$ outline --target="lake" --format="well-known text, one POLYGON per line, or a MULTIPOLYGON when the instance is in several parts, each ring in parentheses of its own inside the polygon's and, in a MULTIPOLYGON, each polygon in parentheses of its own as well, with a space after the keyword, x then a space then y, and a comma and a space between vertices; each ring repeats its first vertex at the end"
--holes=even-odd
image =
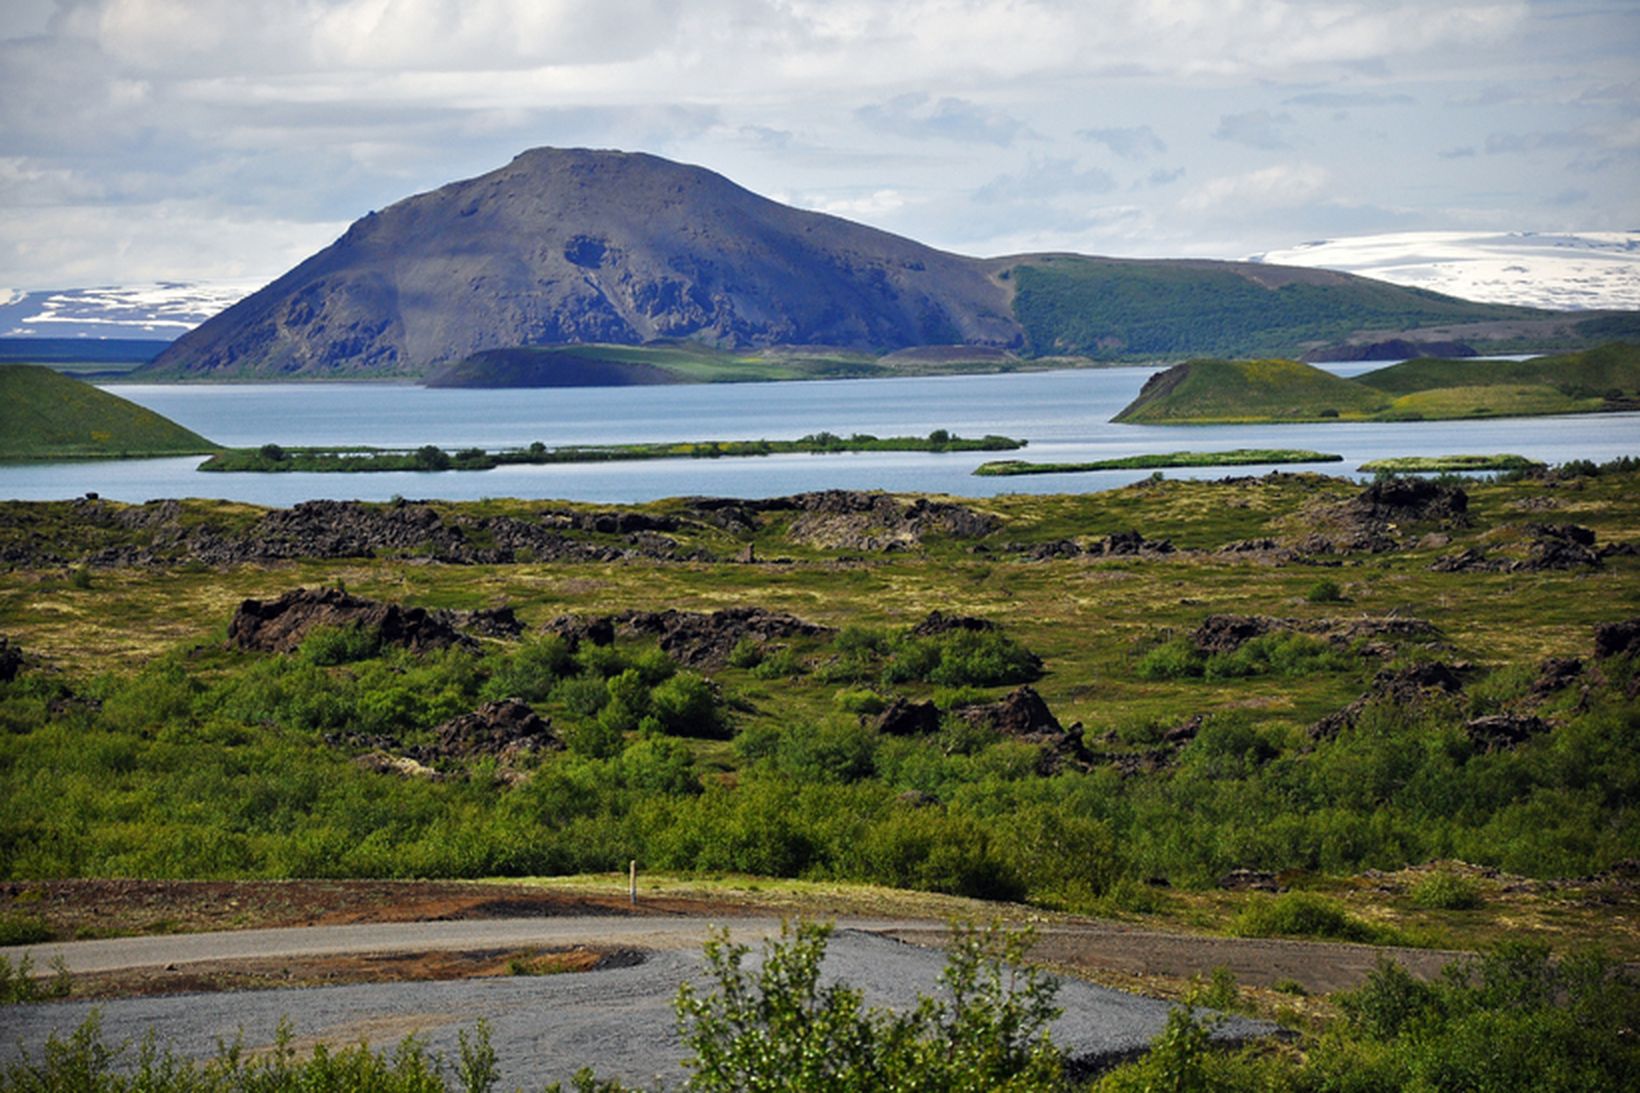
MULTIPOLYGON (((392 384, 174 385, 107 384, 106 390, 142 404, 225 446, 330 445, 481 447, 702 440, 789 439, 815 432, 924 435, 939 427, 967 437, 996 433, 1030 440, 1018 457, 1041 462, 1084 461, 1150 452, 1282 447, 1340 453, 1346 462, 1313 466, 1330 474, 1354 473, 1362 461, 1390 456, 1509 452, 1552 463, 1640 454, 1640 413, 1451 422, 1329 423, 1263 426, 1148 426, 1112 424, 1109 419, 1133 398, 1154 368, 1118 368, 980 376, 610 388, 455 390, 392 384)), ((0 466, 0 499, 65 499, 94 491, 105 497, 134 502, 170 497, 213 497, 280 506, 311 498, 351 499, 516 497, 622 503, 685 495, 767 497, 829 487, 966 494, 1087 492, 1113 488, 1147 476, 1149 471, 1118 471, 1002 478, 973 478, 972 469, 996 453, 850 453, 505 467, 480 472, 333 474, 208 474, 195 471, 199 457, 0 466)), ((1271 467, 1167 469, 1168 477, 1222 477, 1271 467)), ((1327 366, 1339 375, 1354 375, 1383 363, 1327 366)))

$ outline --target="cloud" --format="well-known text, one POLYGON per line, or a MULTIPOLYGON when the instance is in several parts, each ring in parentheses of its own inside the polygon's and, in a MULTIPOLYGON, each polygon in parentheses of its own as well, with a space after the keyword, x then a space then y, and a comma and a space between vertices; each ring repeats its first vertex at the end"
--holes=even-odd
POLYGON ((1475 157, 1478 151, 1472 146, 1459 146, 1441 150, 1437 154, 1440 158, 1449 160, 1475 157))
POLYGON ((1169 169, 1158 168, 1151 171, 1145 181, 1150 187, 1157 187, 1169 184, 1184 176, 1186 169, 1182 166, 1169 169))
POLYGON ((1283 104, 1338 109, 1416 104, 1417 100, 1412 95, 1402 93, 1316 91, 1299 94, 1283 100, 1283 104))
POLYGON ((1222 115, 1217 128, 1213 134, 1214 138, 1261 149, 1278 149, 1290 147, 1291 143, 1282 130, 1292 124, 1293 118, 1287 113, 1274 114, 1262 109, 1243 113, 1222 115))
POLYGON ((883 103, 864 106, 855 111, 855 117, 867 126, 890 134, 917 139, 939 138, 949 140, 1007 146, 1031 131, 1025 124, 1003 112, 985 108, 964 99, 949 97, 933 100, 925 94, 913 93, 896 97, 883 103))
POLYGON ((974 192, 974 200, 984 204, 1015 202, 1033 202, 1070 196, 1075 198, 1108 192, 1114 188, 1115 182, 1109 173, 1097 167, 1081 168, 1071 159, 1056 158, 1033 161, 1024 171, 996 177, 974 192))
POLYGON ((1194 189, 1180 201, 1181 208, 1193 212, 1204 212, 1227 208, 1263 208, 1293 206, 1313 201, 1324 192, 1328 178, 1326 170, 1312 163, 1273 166, 1238 175, 1215 178, 1194 189))
POLYGON ((1167 146, 1148 124, 1135 127, 1117 128, 1095 128, 1078 130, 1076 135, 1083 139, 1104 145, 1117 155, 1127 159, 1141 160, 1166 152, 1167 146))

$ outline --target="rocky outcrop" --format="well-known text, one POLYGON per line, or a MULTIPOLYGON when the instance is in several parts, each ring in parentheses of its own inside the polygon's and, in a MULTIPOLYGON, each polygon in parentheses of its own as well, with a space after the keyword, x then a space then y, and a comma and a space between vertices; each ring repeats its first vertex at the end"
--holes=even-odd
POLYGON ((877 731, 885 735, 902 736, 921 736, 934 734, 940 730, 940 713, 932 701, 914 703, 901 696, 896 696, 874 720, 873 725, 877 731))
MULTIPOLYGON (((876 552, 901 549, 921 544, 929 535, 960 539, 980 538, 997 529, 997 521, 966 506, 919 497, 907 500, 890 494, 840 490, 830 490, 777 499, 782 508, 787 503, 799 513, 787 533, 793 541, 821 548, 876 552)), ((763 511, 772 511, 776 506, 765 502, 763 511)))
POLYGON ((517 698, 506 698, 485 703, 472 712, 458 716, 437 726, 433 731, 434 742, 430 750, 435 757, 449 759, 465 759, 480 756, 493 756, 504 762, 511 762, 530 752, 562 749, 564 745, 553 732, 549 723, 538 715, 528 704, 517 698))
POLYGON ((1492 553, 1474 546, 1437 559, 1429 568, 1439 572, 1536 572, 1602 566, 1605 552, 1595 549, 1596 535, 1591 529, 1573 524, 1530 523, 1520 529, 1520 538, 1507 553, 1492 553))
POLYGON ((999 625, 990 620, 973 616, 949 615, 935 608, 920 622, 910 629, 910 633, 917 637, 929 637, 955 632, 987 632, 999 630, 999 625))
POLYGON ((8 639, 0 636, 0 682, 10 682, 15 679, 22 669, 23 665, 23 652, 20 646, 14 644, 8 639))
POLYGON ((1594 655, 1601 659, 1617 656, 1628 655, 1640 652, 1640 617, 1602 624, 1596 627, 1594 638, 1594 655))
POLYGON ((1338 645, 1352 645, 1362 641, 1368 653, 1387 653, 1394 650, 1383 642, 1390 640, 1433 642, 1439 638, 1439 630, 1426 620, 1400 616, 1366 616, 1344 619, 1330 618, 1307 620, 1267 616, 1216 614, 1207 617, 1190 635, 1192 643, 1203 656, 1231 653, 1247 641, 1273 633, 1296 632, 1314 635, 1338 645))
POLYGON ((1064 728, 1038 693, 1031 686, 1020 686, 996 702, 963 708, 959 715, 971 725, 989 729, 1011 739, 1042 746, 1037 771, 1043 774, 1056 773, 1067 765, 1085 768, 1093 759, 1084 744, 1082 728, 1079 724, 1064 728))
POLYGON ((771 612, 759 607, 746 606, 705 613, 670 610, 658 612, 633 612, 611 617, 616 630, 635 636, 657 638, 662 650, 679 663, 691 668, 717 668, 727 663, 730 654, 741 641, 750 640, 761 645, 784 640, 827 636, 835 631, 785 613, 771 612))
POLYGON ((383 644, 402 646, 420 652, 473 643, 472 639, 458 631, 449 613, 432 612, 420 607, 408 607, 356 597, 338 588, 298 588, 269 601, 250 599, 243 601, 230 623, 227 636, 231 646, 246 650, 283 653, 292 652, 317 627, 356 628, 372 630, 383 644))
POLYGON ((1478 748, 1487 752, 1512 748, 1535 736, 1549 731, 1550 725, 1538 716, 1510 714, 1497 714, 1471 719, 1466 723, 1465 730, 1471 741, 1478 748))
POLYGON ((1450 528, 1469 527, 1467 492, 1458 487, 1418 477, 1380 479, 1349 500, 1341 503, 1325 502, 1310 507, 1303 525, 1312 529, 1289 545, 1306 554, 1350 552, 1380 553, 1397 550, 1411 526, 1434 524, 1450 528))
POLYGON ((1353 728, 1367 707, 1375 703, 1387 703, 1404 708, 1413 708, 1438 697, 1455 695, 1464 688, 1459 666, 1433 661, 1398 669, 1387 669, 1379 672, 1368 689, 1350 704, 1314 723, 1308 730, 1311 739, 1328 739, 1353 728))
POLYGON ((1582 661, 1574 657, 1548 657, 1540 663, 1537 677, 1534 681, 1531 688, 1533 695, 1542 697, 1563 689, 1579 679, 1584 671, 1582 661))

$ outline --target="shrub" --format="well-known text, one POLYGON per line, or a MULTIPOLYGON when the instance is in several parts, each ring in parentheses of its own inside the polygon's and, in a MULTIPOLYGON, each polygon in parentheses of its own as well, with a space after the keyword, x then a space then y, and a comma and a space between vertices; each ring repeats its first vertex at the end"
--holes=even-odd
POLYGON ((328 626, 314 627, 303 640, 300 646, 300 654, 311 663, 320 666, 330 666, 350 663, 376 656, 380 648, 380 633, 372 628, 353 625, 334 627, 328 626))
POLYGON ((559 679, 569 673, 573 665, 572 655, 568 642, 559 635, 546 635, 526 642, 498 661, 482 691, 486 698, 518 697, 526 701, 536 702, 545 700, 559 679))
POLYGON ((672 735, 709 737, 723 735, 724 724, 713 689, 702 677, 692 672, 681 672, 653 689, 650 696, 651 710, 665 732, 672 735))
POLYGON ((1306 599, 1312 603, 1337 603, 1344 602, 1345 598, 1339 585, 1331 579, 1324 578, 1311 585, 1306 594, 1306 599))
POLYGON ((1142 679, 1155 680, 1174 679, 1198 676, 1202 673, 1204 660, 1189 637, 1176 637, 1152 648, 1141 657, 1137 667, 1137 673, 1142 679))
POLYGON ((1271 898, 1254 897, 1233 919, 1230 928, 1232 935, 1244 937, 1314 937, 1357 942, 1388 944, 1400 940, 1393 930, 1364 921, 1352 915, 1338 902, 1314 893, 1298 891, 1285 893, 1271 898))
POLYGON ((791 648, 781 648, 766 655, 752 670, 753 677, 766 680, 798 677, 804 673, 804 663, 791 648))
POLYGON ((859 715, 873 715, 881 712, 887 706, 887 701, 882 695, 871 689, 839 689, 833 696, 833 706, 844 712, 859 715))
POLYGON ((736 643, 728 658, 729 665, 736 668, 751 669, 756 667, 764 660, 765 652, 762 642, 752 637, 744 637, 736 643))
POLYGON ((50 940, 51 932, 45 921, 37 916, 8 913, 0 915, 0 947, 28 945, 50 940))
POLYGON ((705 1091, 890 1089, 912 1091, 1014 1090, 1018 1093, 1061 1088, 1063 1059, 1049 1037, 1048 1025, 1059 1014, 1052 1002, 1058 983, 1035 969, 1018 967, 1025 944, 1023 937, 965 931, 952 943, 941 979, 949 998, 923 996, 911 1011, 901 1014, 867 1008, 859 991, 837 981, 821 987, 820 969, 831 927, 803 924, 782 927, 781 939, 765 943, 763 958, 755 974, 744 967, 748 947, 730 943, 725 932, 705 946, 711 988, 704 994, 685 982, 675 1003, 683 1038, 691 1051, 689 1089, 705 1091))
POLYGON ((560 681, 551 691, 550 698, 564 706, 571 713, 585 718, 595 717, 609 700, 610 692, 604 680, 596 676, 589 675, 573 677, 560 681))
POLYGON ((1412 902, 1421 908, 1433 910, 1467 910, 1479 907, 1482 902, 1479 884, 1472 878, 1447 870, 1440 870, 1426 875, 1413 885, 1409 894, 1412 902))

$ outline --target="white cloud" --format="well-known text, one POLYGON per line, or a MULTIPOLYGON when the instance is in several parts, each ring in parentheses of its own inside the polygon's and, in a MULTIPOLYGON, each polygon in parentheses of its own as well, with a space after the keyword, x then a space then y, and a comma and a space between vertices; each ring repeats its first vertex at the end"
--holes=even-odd
POLYGON ((1324 194, 1328 179, 1326 169, 1314 164, 1281 164, 1238 175, 1215 178, 1194 189, 1180 200, 1180 207, 1191 212, 1215 211, 1229 207, 1235 209, 1261 209, 1307 204, 1324 194))

